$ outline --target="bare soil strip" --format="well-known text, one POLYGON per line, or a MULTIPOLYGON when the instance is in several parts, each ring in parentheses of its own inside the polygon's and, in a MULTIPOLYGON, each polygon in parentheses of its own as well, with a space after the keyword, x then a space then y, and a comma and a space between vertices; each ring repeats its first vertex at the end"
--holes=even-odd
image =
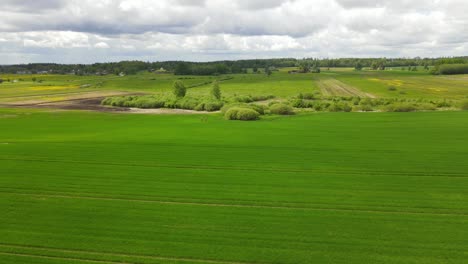
POLYGON ((45 108, 52 109, 75 110, 86 110, 106 112, 125 112, 130 111, 130 108, 120 107, 113 107, 105 106, 101 105, 101 101, 107 97, 112 96, 135 95, 143 95, 142 93, 134 94, 136 93, 118 92, 90 92, 88 93, 76 94, 69 96, 62 100, 47 100, 47 98, 35 99, 33 100, 19 101, 4 103, 0 106, 7 107, 32 108, 45 108))
POLYGON ((50 103, 57 103, 71 101, 82 100, 96 98, 100 98, 112 96, 127 95, 132 95, 136 93, 121 92, 117 91, 96 91, 92 92, 67 93, 45 94, 41 94, 29 96, 18 96, 19 99, 11 102, 5 102, 1 104, 8 106, 23 106, 38 105, 50 103), (50 99, 50 97, 54 97, 59 96, 65 99, 58 100, 50 99))
POLYGON ((83 250, 67 249, 53 248, 38 246, 17 245, 0 243, 0 248, 6 247, 27 250, 38 250, 49 251, 48 255, 39 254, 21 253, 4 252, 0 252, 0 254, 9 255, 25 256, 54 259, 72 260, 96 263, 114 263, 125 264, 140 263, 138 262, 132 262, 110 261, 94 259, 84 258, 71 257, 51 256, 54 251, 59 253, 74 254, 84 254, 104 256, 113 257, 137 258, 151 260, 168 261, 191 262, 221 264, 253 264, 248 262, 240 262, 219 260, 203 259, 189 258, 169 257, 148 255, 130 254, 121 253, 105 252, 83 250))
POLYGON ((376 98, 374 95, 367 93, 364 92, 355 87, 345 84, 338 80, 329 78, 331 79, 323 79, 318 81, 318 85, 320 88, 323 95, 328 96, 344 96, 351 97, 372 98, 376 98))
POLYGON ((121 107, 114 107, 101 105, 102 100, 109 96, 140 95, 145 95, 141 93, 111 92, 89 92, 91 93, 76 94, 69 96, 62 100, 48 100, 45 98, 22 101, 9 102, 0 104, 1 107, 39 108, 56 109, 67 110, 84 110, 104 112, 115 112, 137 114, 201 114, 218 113, 216 112, 199 111, 180 109, 169 109, 165 108, 155 109, 145 109, 121 107))

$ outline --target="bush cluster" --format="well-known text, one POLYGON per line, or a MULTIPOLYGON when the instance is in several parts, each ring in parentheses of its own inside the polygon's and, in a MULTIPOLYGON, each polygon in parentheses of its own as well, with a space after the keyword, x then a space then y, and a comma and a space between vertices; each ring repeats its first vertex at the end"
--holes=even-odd
POLYGON ((225 118, 228 120, 236 120, 249 121, 258 120, 260 116, 260 114, 256 111, 250 108, 236 107, 231 107, 225 114, 225 118))
POLYGON ((468 99, 464 100, 460 103, 460 109, 463 110, 468 110, 468 99))
POLYGON ((294 113, 294 109, 290 106, 285 104, 279 103, 275 104, 274 103, 271 107, 270 105, 270 112, 271 114, 284 115, 293 115, 294 113))
POLYGON ((363 111, 367 112, 374 111, 385 111, 398 112, 421 111, 435 110, 439 108, 447 108, 453 106, 453 102, 445 100, 412 99, 404 98, 382 98, 374 99, 370 98, 348 97, 328 97, 326 98, 312 100, 298 99, 294 99, 291 101, 291 105, 296 108, 308 108, 317 111, 343 112, 358 111, 363 111))
POLYGON ((187 97, 179 98, 169 97, 145 96, 120 96, 118 97, 110 97, 103 100, 101 104, 105 105, 121 107, 130 107, 147 109, 168 108, 181 109, 201 111, 217 111, 221 109, 224 104, 222 101, 203 98, 195 98, 187 97))
POLYGON ((312 93, 303 93, 305 94, 300 93, 298 96, 299 99, 303 99, 310 100, 315 99, 315 95, 312 93))
POLYGON ((221 110, 222 113, 226 113, 229 109, 234 108, 248 108, 253 110, 257 112, 261 115, 264 115, 266 110, 264 106, 254 104, 240 103, 230 103, 232 104, 227 104, 222 107, 221 110))
POLYGON ((233 99, 233 100, 237 102, 248 103, 262 101, 271 100, 269 99, 273 99, 276 97, 273 95, 262 95, 254 96, 249 95, 245 96, 238 96, 233 99))

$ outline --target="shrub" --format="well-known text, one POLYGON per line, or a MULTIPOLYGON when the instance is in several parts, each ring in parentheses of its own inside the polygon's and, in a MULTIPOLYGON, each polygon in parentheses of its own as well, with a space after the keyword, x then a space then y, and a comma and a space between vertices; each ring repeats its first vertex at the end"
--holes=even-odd
POLYGON ((438 108, 451 107, 452 105, 451 103, 446 101, 445 99, 444 101, 440 101, 435 103, 438 108))
POLYGON ((272 114, 283 115, 293 115, 294 113, 294 111, 292 107, 288 105, 279 103, 277 104, 275 104, 270 107, 270 111, 272 114))
POLYGON ((351 112, 353 108, 346 103, 338 102, 333 104, 328 107, 328 111, 333 112, 351 112))
POLYGON ((420 103, 422 104, 417 104, 416 106, 417 110, 433 111, 437 109, 437 108, 434 104, 428 103, 420 103))
POLYGON ((395 91, 398 89, 394 86, 389 86, 388 89, 390 91, 395 91))
POLYGON ((315 102, 306 100, 300 99, 296 99, 291 102, 292 106, 296 108, 312 108, 314 107, 314 103, 315 102))
POLYGON ((261 115, 264 115, 265 111, 265 108, 262 106, 254 104, 237 103, 233 103, 233 104, 224 105, 221 109, 221 113, 225 113, 230 109, 235 107, 239 108, 248 108, 253 110, 257 112, 261 115))
POLYGON ((234 101, 238 102, 247 103, 253 102, 253 99, 249 96, 237 96, 239 97, 236 97, 235 96, 234 101))
POLYGON ((210 111, 208 112, 216 111, 220 110, 224 104, 223 102, 219 101, 215 102, 206 102, 204 107, 205 111, 210 111))
POLYGON ((160 101, 155 98, 144 97, 140 97, 142 98, 139 98, 134 101, 129 101, 127 102, 127 106, 133 107, 150 109, 151 108, 162 108, 165 106, 165 102, 164 101, 160 101))
POLYGON ((215 99, 220 100, 221 98, 221 92, 219 84, 217 81, 214 81, 212 87, 211 93, 212 95, 215 99))
POLYGON ((310 100, 315 99, 315 95, 311 93, 303 93, 305 94, 300 93, 298 96, 299 99, 303 99, 310 100))
POLYGON ((460 104, 460 109, 463 110, 468 110, 468 100, 463 100, 460 104))
POLYGON ((385 111, 390 112, 412 112, 417 110, 417 109, 414 104, 406 103, 393 103, 395 104, 391 104, 385 107, 385 111))
POLYGON ((354 97, 353 99, 352 97, 352 101, 353 105, 357 106, 357 104, 358 106, 361 100, 361 98, 359 97, 354 97))
POLYGON ((264 95, 252 96, 249 95, 245 96, 238 96, 233 99, 237 102, 248 103, 260 101, 264 101, 275 98, 275 96, 273 95, 264 95))
POLYGON ((219 101, 204 101, 196 106, 194 109, 194 110, 199 111, 206 111, 211 112, 220 110, 223 106, 223 102, 219 101))
POLYGON ((225 118, 229 120, 240 120, 245 121, 258 120, 260 115, 259 113, 252 109, 248 108, 236 107, 234 107, 230 109, 225 113, 225 118))
POLYGON ((276 98, 275 97, 274 95, 261 95, 257 96, 251 96, 252 101, 256 102, 259 101, 264 101, 272 99, 276 98))
POLYGON ((181 98, 185 96, 186 94, 186 88, 182 81, 178 80, 174 82, 173 87, 173 92, 174 94, 177 98, 181 98))
POLYGON ((367 112, 371 112, 374 111, 373 107, 369 105, 358 105, 360 106, 356 106, 355 109, 357 111, 367 112))
POLYGON ((186 109, 189 110, 196 110, 196 108, 200 103, 198 99, 187 97, 183 97, 185 98, 181 98, 175 101, 172 108, 186 109))

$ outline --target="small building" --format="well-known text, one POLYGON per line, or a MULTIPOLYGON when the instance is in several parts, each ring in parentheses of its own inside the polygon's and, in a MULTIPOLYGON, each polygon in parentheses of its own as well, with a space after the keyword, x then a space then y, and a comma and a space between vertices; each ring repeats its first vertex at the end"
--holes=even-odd
POLYGON ((162 67, 154 72, 157 74, 164 74, 168 72, 167 70, 162 67))

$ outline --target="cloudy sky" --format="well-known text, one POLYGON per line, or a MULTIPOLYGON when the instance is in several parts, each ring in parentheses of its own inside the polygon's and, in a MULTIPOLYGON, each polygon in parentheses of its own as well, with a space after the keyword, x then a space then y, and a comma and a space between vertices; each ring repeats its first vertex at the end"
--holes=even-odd
POLYGON ((322 58, 351 57, 427 57, 468 55, 468 0, 237 0, 0 0, 0 64, 28 63, 34 62, 84 63, 131 60, 135 59, 148 61, 177 60, 207 61, 225 59, 266 58, 277 57, 318 57, 322 58))

